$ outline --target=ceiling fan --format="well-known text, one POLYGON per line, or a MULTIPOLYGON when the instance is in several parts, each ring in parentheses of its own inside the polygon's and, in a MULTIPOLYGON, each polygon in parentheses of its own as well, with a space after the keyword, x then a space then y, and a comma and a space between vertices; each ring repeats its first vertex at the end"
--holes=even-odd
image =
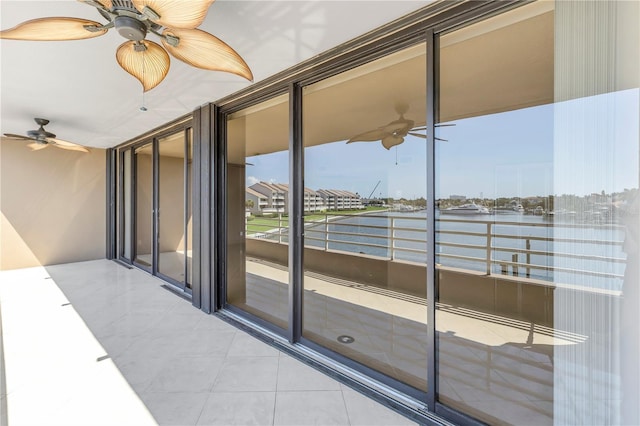
POLYGON ((35 122, 40 126, 38 130, 34 130, 28 131, 26 136, 5 133, 4 136, 11 139, 34 141, 27 145, 33 151, 44 149, 51 145, 61 149, 84 152, 90 152, 86 147, 73 143, 59 139, 56 139, 56 135, 45 130, 44 126, 48 124, 49 120, 41 118, 34 118, 35 122))
MULTIPOLYGON (((413 120, 403 118, 408 109, 408 105, 397 105, 396 110, 400 116, 398 119, 376 129, 365 132, 350 138, 346 143, 359 142, 370 142, 381 141, 382 145, 388 150, 394 146, 401 144, 406 136, 410 135, 426 139, 426 134, 417 132, 426 130, 426 126, 414 127, 415 123, 413 120)), ((436 124, 436 127, 445 126, 452 126, 456 124, 436 124)), ((441 141, 447 140, 436 137, 435 139, 441 141)))
POLYGON ((101 36, 113 27, 122 36, 128 40, 119 46, 116 52, 116 60, 123 69, 140 81, 145 92, 157 86, 167 75, 170 65, 169 53, 176 58, 192 66, 208 70, 229 72, 253 81, 253 75, 247 64, 234 49, 218 38, 207 32, 196 28, 202 23, 213 0, 77 0, 97 9, 101 16, 107 20, 106 24, 84 19, 69 17, 56 17, 42 18, 26 21, 11 29, 0 31, 0 39, 43 41, 56 41, 86 39, 101 36), (155 42, 145 39, 149 32, 159 37, 164 48, 155 42))

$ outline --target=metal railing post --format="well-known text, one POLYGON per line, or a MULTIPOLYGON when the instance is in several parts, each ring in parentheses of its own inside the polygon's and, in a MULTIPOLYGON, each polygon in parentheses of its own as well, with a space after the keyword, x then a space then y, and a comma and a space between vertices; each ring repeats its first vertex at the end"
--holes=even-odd
POLYGON ((491 256, 492 234, 492 225, 491 223, 487 223, 486 244, 486 273, 487 275, 491 275, 491 256))
POLYGON ((325 213, 325 227, 324 232, 325 248, 324 246, 325 251, 328 251, 329 247, 329 239, 328 234, 329 236, 329 224, 328 215, 329 214, 325 213))
POLYGON ((394 261, 395 255, 395 217, 391 217, 390 238, 390 259, 394 261))
POLYGON ((527 250, 526 257, 526 265, 527 263, 526 272, 526 278, 530 278, 531 253, 530 252, 531 248, 531 244, 530 239, 526 239, 526 252, 527 250))

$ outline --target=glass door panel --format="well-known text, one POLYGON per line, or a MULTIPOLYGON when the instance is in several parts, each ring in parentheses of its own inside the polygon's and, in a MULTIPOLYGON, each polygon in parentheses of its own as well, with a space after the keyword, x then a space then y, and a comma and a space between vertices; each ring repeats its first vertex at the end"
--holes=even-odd
POLYGON ((623 241, 638 241, 638 116, 638 9, 634 2, 540 2, 532 3, 442 36, 439 45, 439 88, 436 157, 436 233, 437 297, 436 306, 437 390, 439 401, 490 424, 638 424, 638 251, 623 241), (636 28, 634 40, 625 45, 626 54, 601 56, 615 40, 626 39, 622 28, 636 28), (590 21, 588 38, 579 29, 590 21), (629 80, 629 67, 635 70, 635 76, 629 80))
POLYGON ((188 128, 187 147, 186 176, 185 198, 186 196, 186 215, 185 219, 186 225, 186 261, 187 265, 186 274, 186 287, 191 289, 192 277, 192 259, 193 247, 192 243, 193 237, 193 215, 192 211, 193 199, 193 170, 192 166, 193 160, 193 140, 192 138, 193 130, 188 128))
POLYGON ((120 236, 118 240, 119 244, 119 255, 130 263, 131 261, 131 241, 132 223, 131 210, 132 212, 131 199, 132 153, 132 149, 126 149, 122 154, 121 161, 122 159, 122 183, 121 187, 122 191, 120 200, 123 208, 119 209, 120 214, 119 218, 120 236))
POLYGON ((158 215, 158 272, 184 285, 186 281, 187 238, 185 216, 188 201, 186 188, 185 157, 186 148, 185 132, 182 131, 158 140, 158 172, 159 179, 158 186, 159 190, 158 199, 159 204, 158 215))
POLYGON ((424 394, 427 389, 426 229, 426 138, 425 133, 426 103, 426 45, 418 45, 303 88, 304 194, 305 225, 303 337, 358 362, 424 394))
POLYGON ((134 149, 135 185, 135 255, 134 262, 146 269, 151 270, 152 265, 153 233, 153 145, 150 143, 134 149))
POLYGON ((283 329, 288 327, 288 288, 289 284, 288 265, 289 168, 288 131, 288 95, 283 95, 232 114, 227 118, 227 303, 246 311, 283 329))

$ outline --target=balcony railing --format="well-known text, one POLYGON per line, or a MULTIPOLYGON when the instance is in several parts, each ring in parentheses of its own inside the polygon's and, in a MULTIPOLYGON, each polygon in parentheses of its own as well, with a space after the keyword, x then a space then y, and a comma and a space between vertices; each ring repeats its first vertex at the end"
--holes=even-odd
MULTIPOLYGON (((539 279, 570 284, 577 283, 576 277, 592 277, 599 280, 622 280, 626 259, 622 250, 624 231, 622 226, 548 222, 531 223, 524 221, 501 220, 482 220, 458 218, 436 218, 436 261, 438 265, 470 270, 487 274, 497 274, 539 279)), ((389 259, 422 263, 427 263, 426 220, 424 216, 366 214, 362 215, 336 215, 329 213, 313 215, 311 220, 305 220, 305 245, 325 250, 350 252, 389 259)), ((247 237, 288 243, 288 221, 286 217, 279 216, 270 219, 261 217, 259 222, 247 221, 247 237)), ((611 289, 616 286, 606 285, 611 289)))

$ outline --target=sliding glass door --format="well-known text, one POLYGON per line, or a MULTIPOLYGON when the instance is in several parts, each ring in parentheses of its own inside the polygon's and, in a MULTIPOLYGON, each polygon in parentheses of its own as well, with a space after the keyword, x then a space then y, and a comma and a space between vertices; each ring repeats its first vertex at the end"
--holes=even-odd
POLYGON ((133 262, 145 270, 151 271, 153 262, 154 228, 154 195, 153 184, 154 180, 153 173, 153 143, 148 143, 134 149, 134 173, 135 177, 134 184, 134 203, 135 219, 134 226, 135 232, 134 257, 133 262))
POLYGON ((490 424, 638 424, 639 297, 638 286, 638 119, 640 115, 638 91, 638 11, 637 2, 556 2, 538 1, 443 35, 439 38, 438 118, 435 173, 438 214, 435 219, 437 298, 436 302, 437 396, 441 403, 490 424))
POLYGON ((157 272, 184 287, 189 287, 189 268, 191 257, 190 248, 191 211, 190 180, 191 145, 185 132, 181 131, 158 139, 158 239, 157 243, 158 259, 157 272))
POLYGON ((426 215, 426 46, 423 42, 415 46, 307 86, 303 88, 304 191, 304 278, 302 336, 389 378, 410 393, 421 394, 427 392, 427 372, 426 215))
POLYGON ((226 300, 228 304, 251 314, 281 329, 287 329, 288 317, 289 270, 288 265, 289 229, 289 198, 288 98, 284 95, 228 115, 227 121, 227 147, 226 200, 227 256, 226 269, 227 275, 226 300))
POLYGON ((121 204, 119 226, 120 237, 119 254, 122 261, 129 262, 165 279, 183 290, 191 289, 192 225, 192 154, 191 129, 182 129, 161 137, 122 151, 120 158, 122 166, 121 204))

